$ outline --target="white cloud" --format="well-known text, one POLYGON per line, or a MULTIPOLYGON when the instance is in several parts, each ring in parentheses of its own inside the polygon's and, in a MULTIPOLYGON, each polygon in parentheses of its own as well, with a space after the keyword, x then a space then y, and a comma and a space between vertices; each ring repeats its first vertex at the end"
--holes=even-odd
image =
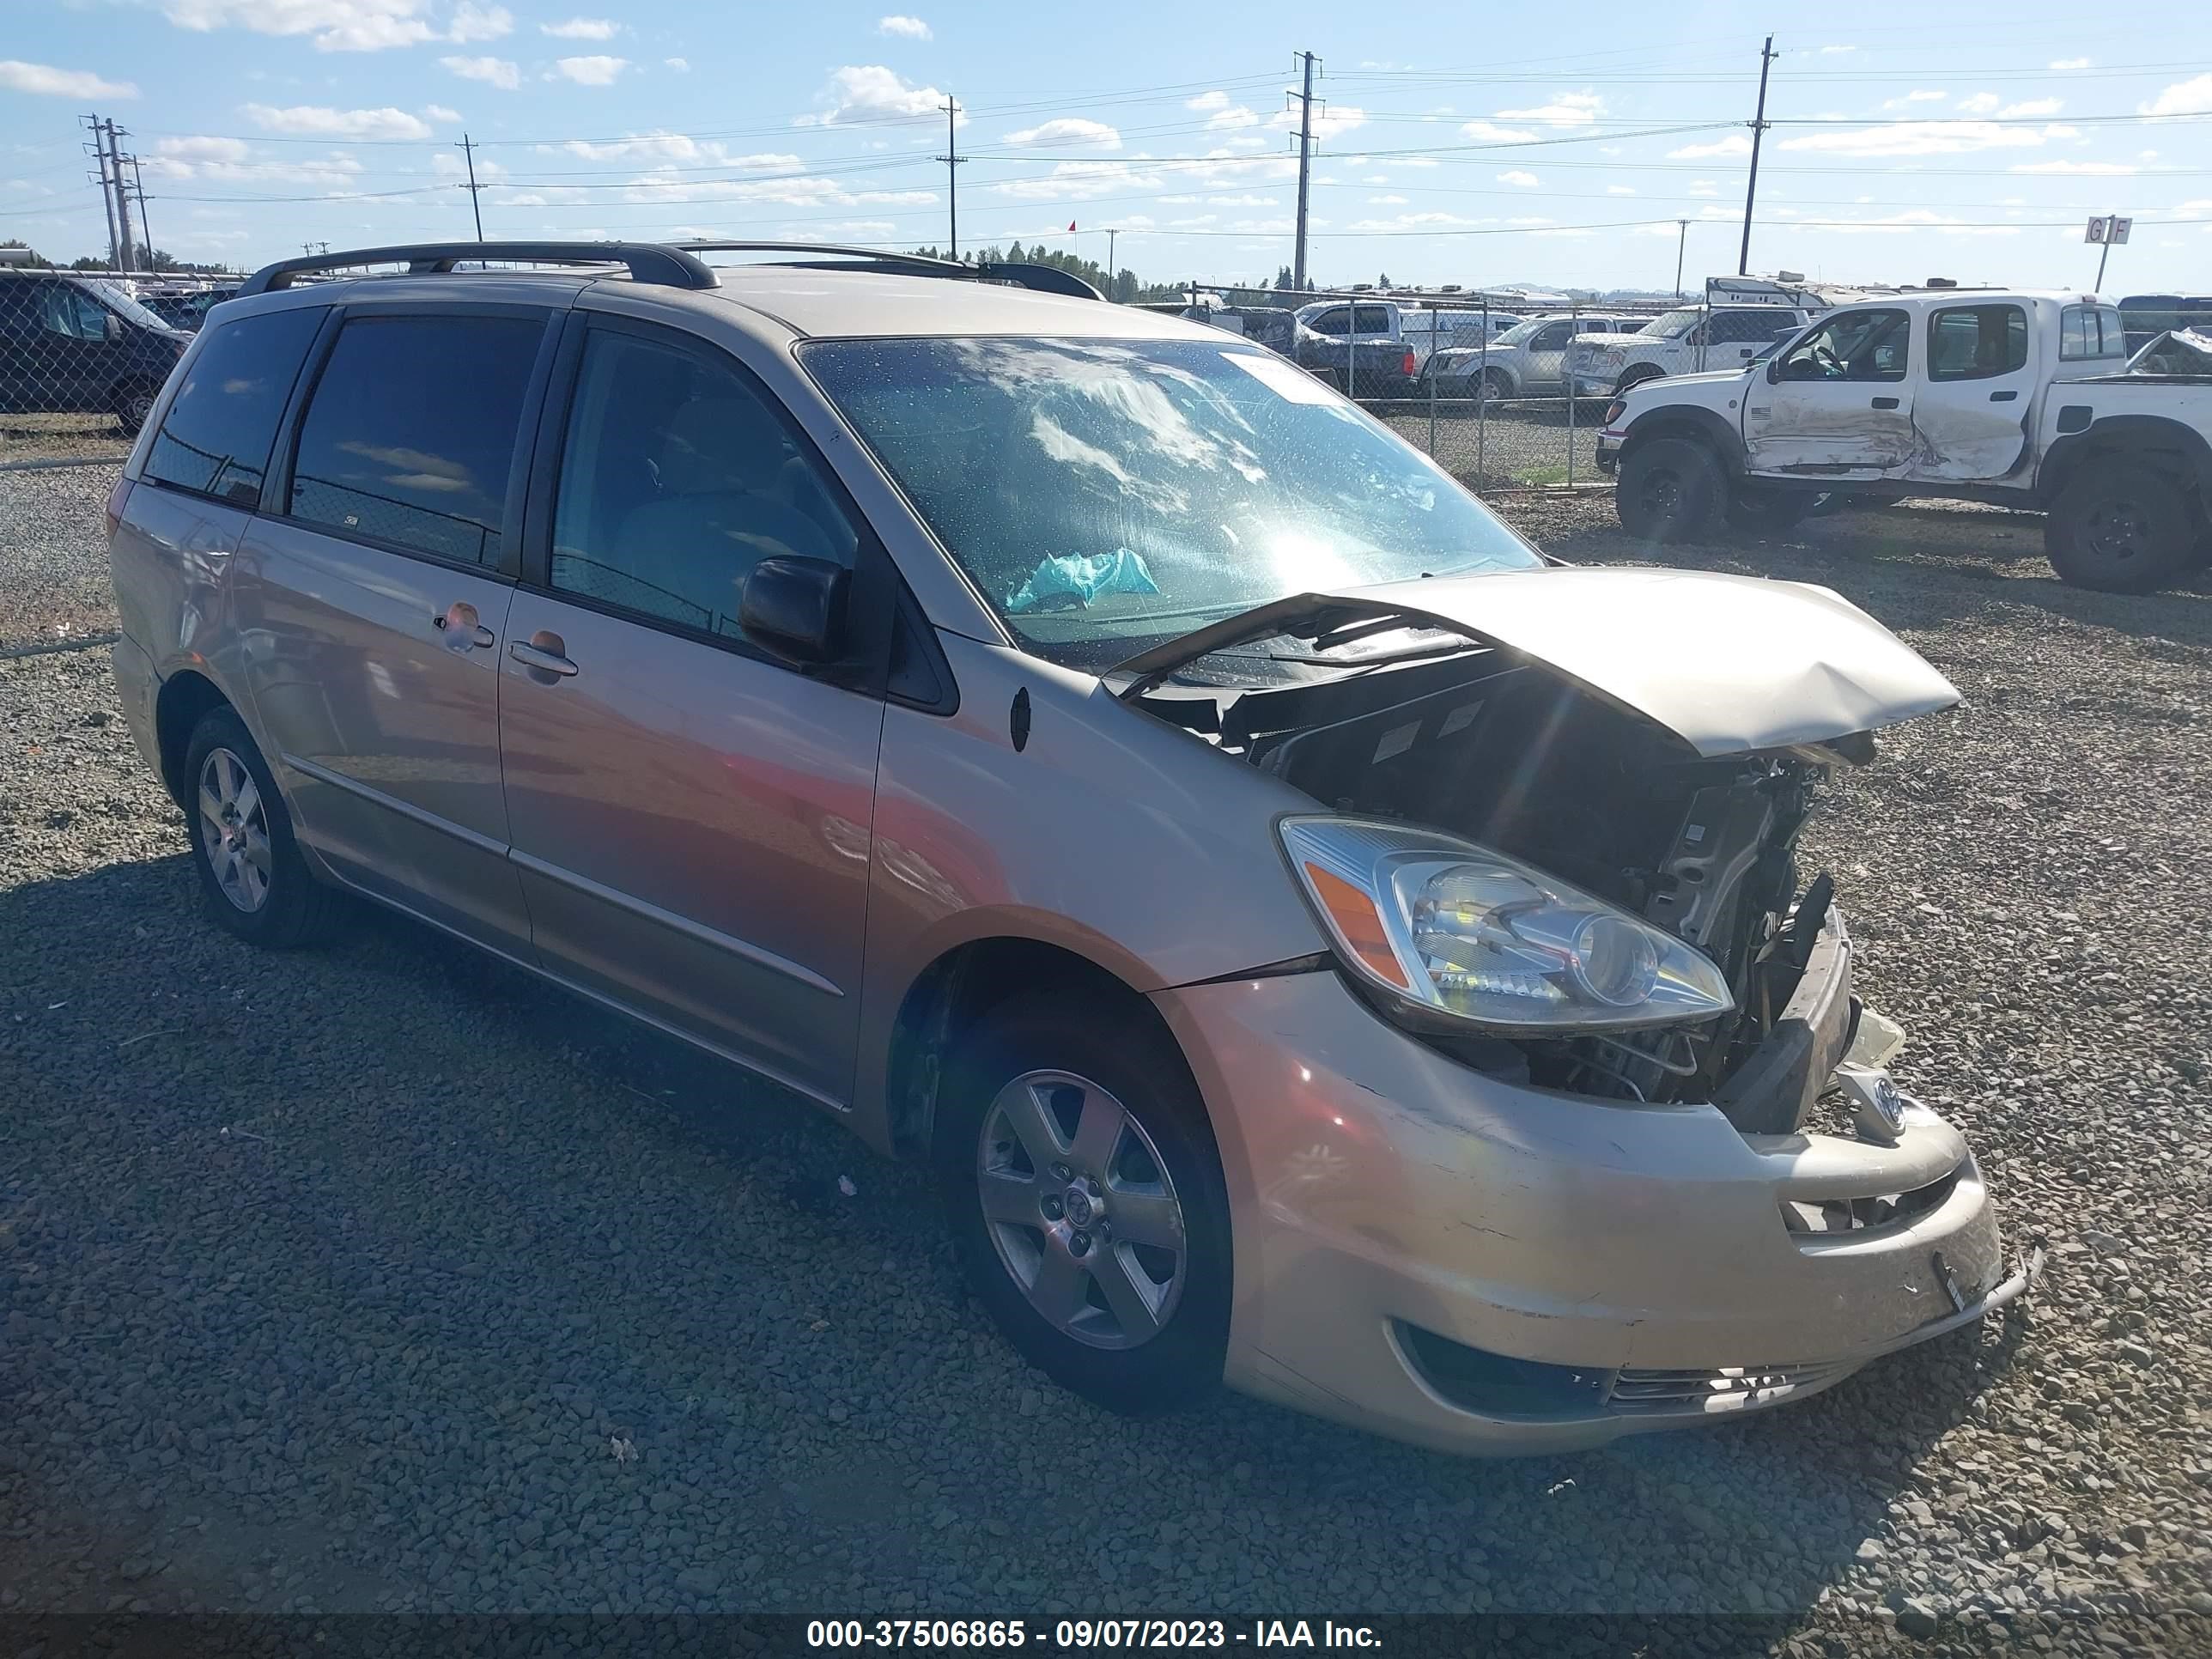
POLYGON ((1686 194, 1692 198, 1710 198, 1718 195, 1717 187, 1711 180, 1694 180, 1686 187, 1686 194))
POLYGON ((1605 113, 1606 105, 1602 96, 1591 91, 1560 93, 1549 103, 1532 108, 1496 112, 1498 120, 1530 122, 1559 128, 1570 128, 1591 125, 1605 113))
POLYGON ((434 136, 432 128, 422 118, 394 107, 344 110, 325 106, 301 106, 280 108, 256 103, 243 106, 243 112, 264 130, 290 136, 328 137, 335 139, 426 139, 434 136))
POLYGON ((2133 164, 2101 161, 2057 160, 2035 163, 2015 165, 2008 170, 2015 174, 2120 176, 2136 174, 2140 169, 2133 164))
POLYGON ((1248 107, 1240 105, 1217 110, 1210 115, 1204 126, 1209 132, 1240 129, 1257 125, 1260 118, 1248 107))
POLYGON ((542 195, 532 192, 520 192, 494 198, 494 206, 544 206, 547 204, 547 198, 542 195))
POLYGON ((663 60, 665 66, 673 71, 679 73, 689 73, 690 67, 687 58, 678 56, 671 56, 663 60))
POLYGON ((108 81, 91 72, 64 70, 43 64, 10 59, 0 61, 0 88, 27 94, 62 96, 85 100, 138 97, 138 88, 131 83, 108 81))
POLYGON ((2094 60, 2087 58, 2075 58, 2051 61, 2048 67, 2054 70, 2067 70, 2087 69, 2094 66, 2094 60))
POLYGON ((1881 106, 1885 110, 1895 111, 1922 104, 1942 102, 1948 97, 1948 92, 1937 89, 1914 89, 1901 96, 1887 100, 1881 106))
POLYGON ((1121 137, 1114 126, 1084 118, 1057 118, 1035 126, 1005 134, 1005 143, 1019 147, 1056 148, 1087 148, 1113 150, 1121 148, 1121 137))
POLYGON ((2062 99, 2045 98, 2016 102, 2004 106, 1997 112, 1999 118, 2004 119, 2024 119, 2045 118, 2058 113, 2063 106, 2062 99))
POLYGON ((2204 74, 2166 88, 2154 99, 2138 106, 2140 112, 2147 115, 2163 116, 2212 112, 2212 74, 2204 74))
POLYGON ((755 153, 732 155, 725 145, 712 140, 702 141, 682 133, 655 131, 603 142, 573 140, 558 146, 560 151, 593 161, 623 161, 641 164, 701 164, 757 171, 793 173, 804 171, 805 164, 798 155, 784 153, 755 153))
POLYGON ((1368 198, 1369 205, 1407 205, 1407 198, 1402 196, 1393 194, 1386 194, 1368 198))
POLYGON ((1131 162, 1117 161, 1060 161, 1044 176, 1003 182, 988 186, 993 193, 1015 200, 1086 200, 1110 195, 1159 191, 1164 181, 1158 172, 1141 170, 1131 162))
MULTIPOLYGON (((470 164, 459 156, 445 150, 432 155, 432 172, 441 176, 458 179, 466 179, 470 164)), ((508 170, 502 163, 480 155, 472 164, 478 181, 488 182, 505 178, 508 170)))
POLYGON ((1848 222, 1826 222, 1803 227, 1807 231, 1826 231, 1838 234, 1899 234, 1918 230, 1935 230, 1952 234, 2010 236, 2019 234, 2019 227, 1990 226, 1962 222, 1929 210, 1914 209, 1877 218, 1848 222))
POLYGON ((629 65, 628 60, 620 57, 604 55, 589 55, 559 58, 554 65, 554 74, 582 86, 606 86, 613 84, 629 65))
POLYGON ((1841 45, 1824 45, 1818 49, 1819 55, 1835 55, 1849 53, 1857 51, 1856 45, 1843 44, 1841 45))
POLYGON ((409 46, 441 40, 460 43, 495 40, 512 32, 513 15, 501 6, 480 6, 472 0, 461 0, 446 27, 436 22, 429 0, 165 0, 163 13, 176 26, 201 33, 236 27, 257 33, 285 38, 309 36, 317 50, 326 52, 369 52, 409 46))
POLYGON ((447 56, 439 59, 441 66, 459 77, 485 82, 501 89, 516 90, 520 84, 520 69, 517 63, 492 56, 481 57, 447 56))
POLYGON ((1514 144, 1533 142, 1536 136, 1534 131, 1525 129, 1507 128, 1486 120, 1479 120, 1465 123, 1459 131, 1464 137, 1479 143, 1514 144))
POLYGON ((604 41, 613 39, 620 31, 622 26, 613 20, 578 16, 558 22, 539 24, 539 33, 559 39, 604 41))
MULTIPOLYGON (((835 70, 823 97, 826 110, 797 118, 794 125, 809 126, 933 119, 942 116, 947 96, 934 87, 913 86, 892 70, 881 65, 846 65, 835 70)), ((956 118, 956 125, 965 126, 968 118, 963 111, 956 118)))
POLYGON ((1668 159, 1680 160, 1720 159, 1739 156, 1748 156, 1753 148, 1749 136, 1736 132, 1708 143, 1692 144, 1667 152, 1668 159))
POLYGON ((244 141, 230 137, 187 136, 161 138, 156 144, 156 155, 184 161, 242 162, 249 158, 250 148, 244 141))
POLYGON ((1496 175, 1498 182, 1524 188, 1536 187, 1540 182, 1536 175, 1522 170, 1513 170, 1496 175))
POLYGON ((624 201, 659 204, 717 202, 766 203, 794 207, 817 206, 848 207, 859 205, 927 207, 939 200, 935 193, 928 191, 851 191, 839 179, 808 175, 738 180, 700 180, 665 169, 657 169, 630 180, 623 191, 624 201))
POLYGON ((166 179, 200 179, 256 184, 297 183, 343 191, 353 185, 364 170, 362 162, 336 152, 324 158, 302 160, 292 155, 277 161, 254 159, 254 152, 245 143, 228 137, 188 137, 165 140, 144 162, 144 171, 166 179))
POLYGON ((1985 121, 1964 120, 1953 122, 1910 121, 1891 123, 1861 130, 1811 133, 1784 140, 1780 148, 1792 151, 1815 152, 1847 157, 1877 159, 1966 154, 2001 149, 2038 148, 2053 139, 2079 136, 2077 130, 2059 126, 2036 128, 2002 125, 1985 121))
POLYGON ((1980 116, 1994 113, 1998 108, 2002 100, 1995 93, 1983 92, 1960 100, 1955 107, 1963 114, 1980 116))
POLYGON ((421 113, 426 119, 446 124, 456 124, 463 119, 461 113, 447 106, 433 103, 424 106, 421 113))
POLYGON ((883 36, 927 41, 933 38, 931 27, 923 19, 908 15, 891 15, 880 17, 877 26, 877 32, 883 36))
POLYGON ((1204 112, 1219 110, 1227 107, 1231 101, 1227 94, 1220 90, 1209 90, 1186 100, 1185 107, 1193 111, 1204 112))
POLYGON ((1632 197, 1638 193, 1634 187, 1618 185, 1606 186, 1606 193, 1610 196, 1625 197, 1632 197))

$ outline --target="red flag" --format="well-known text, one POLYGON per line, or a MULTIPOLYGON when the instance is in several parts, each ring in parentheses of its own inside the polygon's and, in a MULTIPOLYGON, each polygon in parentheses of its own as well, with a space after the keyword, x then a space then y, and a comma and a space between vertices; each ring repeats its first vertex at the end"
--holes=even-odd
POLYGON ((1076 222, 1071 221, 1070 224, 1067 228, 1068 233, 1072 234, 1077 231, 1076 222))

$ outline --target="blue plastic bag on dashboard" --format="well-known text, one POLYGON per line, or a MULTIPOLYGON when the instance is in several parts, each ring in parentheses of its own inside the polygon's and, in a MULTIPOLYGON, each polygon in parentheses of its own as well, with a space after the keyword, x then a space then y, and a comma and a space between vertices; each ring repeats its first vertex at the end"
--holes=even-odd
POLYGON ((1006 611, 1017 614, 1042 608, 1086 605, 1103 593, 1159 593, 1140 555, 1121 547, 1111 554, 1045 559, 1018 591, 1007 598, 1006 611))

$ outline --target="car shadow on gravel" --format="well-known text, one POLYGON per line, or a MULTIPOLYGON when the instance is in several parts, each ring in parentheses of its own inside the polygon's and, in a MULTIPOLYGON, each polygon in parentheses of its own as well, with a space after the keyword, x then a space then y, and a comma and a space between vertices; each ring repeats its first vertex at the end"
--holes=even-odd
POLYGON ((1708 1430, 1636 1438, 1583 1455, 1481 1464, 1424 1452, 1226 1394, 1178 1417, 1134 1423, 1104 1415, 1031 1373, 990 1331, 956 1273, 926 1172, 877 1159, 811 1106, 404 920, 364 910, 330 946, 277 958, 234 945, 199 916, 190 866, 179 855, 0 891, 0 981, 25 988, 0 1033, 12 1118, 0 1135, 0 1279, 27 1310, 0 1350, 0 1395, 40 1401, 0 1438, 0 1569, 18 1505, 66 1493, 108 1517, 75 1569, 40 1579, 48 1606, 139 1593, 122 1570, 189 1516, 199 1523, 163 1595, 233 1599, 285 1559, 281 1595, 356 1611, 393 1593, 486 1609, 577 1606, 562 1568, 586 1548, 619 1607, 814 1606, 858 1583, 939 1611, 1131 1594, 1192 1613, 1340 1603, 1372 1611, 1753 1612, 1794 1622, 1880 1540, 1917 1464, 1977 1403, 2020 1340, 1972 1332, 1885 1359, 1815 1400, 1708 1430), (1038 1566, 1037 1506, 1078 1496, 1087 1518, 1038 1566), (332 1528, 325 1546, 270 1547, 308 1521, 332 1528))

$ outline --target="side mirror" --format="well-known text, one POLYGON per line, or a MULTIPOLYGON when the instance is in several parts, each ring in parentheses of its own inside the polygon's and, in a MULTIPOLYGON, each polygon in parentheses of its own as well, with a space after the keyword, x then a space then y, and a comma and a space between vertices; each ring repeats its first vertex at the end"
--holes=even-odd
POLYGON ((739 599, 739 623, 745 632, 777 653, 804 662, 820 663, 835 658, 842 648, 848 570, 831 561, 799 556, 773 556, 761 560, 744 579, 739 599))
POLYGON ((105 340, 110 343, 120 342, 124 337, 124 326, 121 319, 112 313, 106 313, 103 319, 103 334, 105 340))

